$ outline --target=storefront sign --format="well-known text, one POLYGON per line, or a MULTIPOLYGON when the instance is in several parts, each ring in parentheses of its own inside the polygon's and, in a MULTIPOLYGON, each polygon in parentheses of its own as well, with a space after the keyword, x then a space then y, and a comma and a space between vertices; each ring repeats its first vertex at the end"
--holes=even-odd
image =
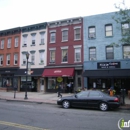
POLYGON ((57 82, 62 82, 63 80, 63 78, 61 77, 57 77, 57 82))
POLYGON ((59 70, 55 70, 54 73, 61 73, 63 71, 59 70))
POLYGON ((10 73, 10 71, 5 71, 5 73, 10 73))
POLYGON ((120 68, 120 62, 100 62, 98 63, 97 64, 97 68, 100 69, 107 69, 120 68))

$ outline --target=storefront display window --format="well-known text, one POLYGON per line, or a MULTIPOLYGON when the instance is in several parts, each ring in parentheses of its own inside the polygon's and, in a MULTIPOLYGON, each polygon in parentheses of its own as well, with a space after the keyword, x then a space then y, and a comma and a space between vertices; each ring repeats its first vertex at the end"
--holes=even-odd
POLYGON ((18 87, 18 78, 14 78, 13 81, 13 85, 18 87))
POLYGON ((55 89, 56 85, 56 78, 48 78, 48 89, 55 89))
POLYGON ((12 85, 13 81, 12 83, 12 78, 8 77, 10 78, 3 78, 3 87, 12 87, 13 83, 12 85))
POLYGON ((78 87, 81 87, 81 79, 82 78, 78 77, 78 87))
POLYGON ((2 87, 2 78, 0 78, 0 87, 2 87))

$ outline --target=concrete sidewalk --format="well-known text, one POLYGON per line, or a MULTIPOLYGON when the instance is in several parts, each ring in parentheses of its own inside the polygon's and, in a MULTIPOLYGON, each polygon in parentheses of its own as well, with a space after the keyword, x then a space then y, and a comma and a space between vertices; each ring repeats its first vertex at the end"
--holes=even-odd
MULTIPOLYGON (((14 97, 14 93, 13 91, 11 92, 0 92, 0 100, 5 100, 16 101, 29 102, 40 103, 53 104, 57 104, 58 96, 57 98, 57 93, 51 93, 35 92, 27 92, 27 95, 28 99, 24 99, 25 97, 25 92, 16 92, 15 99, 14 97)), ((121 106, 120 105, 120 109, 123 109, 130 110, 130 98, 129 100, 127 96, 125 99, 125 105, 121 106)), ((62 93, 62 97, 67 96, 73 95, 74 94, 62 93)))

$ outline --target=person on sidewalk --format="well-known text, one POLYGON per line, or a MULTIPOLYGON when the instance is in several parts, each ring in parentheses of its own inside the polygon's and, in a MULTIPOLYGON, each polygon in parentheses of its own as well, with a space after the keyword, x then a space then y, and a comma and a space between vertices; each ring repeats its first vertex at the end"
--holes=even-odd
POLYGON ((61 90, 61 84, 59 82, 58 87, 58 97, 62 97, 61 90))

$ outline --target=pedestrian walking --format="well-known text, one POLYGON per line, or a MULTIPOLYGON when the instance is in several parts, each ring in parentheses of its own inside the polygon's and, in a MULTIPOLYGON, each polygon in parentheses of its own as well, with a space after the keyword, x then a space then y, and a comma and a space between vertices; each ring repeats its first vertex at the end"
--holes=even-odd
POLYGON ((62 97, 61 90, 61 84, 59 82, 58 87, 58 97, 62 97))

